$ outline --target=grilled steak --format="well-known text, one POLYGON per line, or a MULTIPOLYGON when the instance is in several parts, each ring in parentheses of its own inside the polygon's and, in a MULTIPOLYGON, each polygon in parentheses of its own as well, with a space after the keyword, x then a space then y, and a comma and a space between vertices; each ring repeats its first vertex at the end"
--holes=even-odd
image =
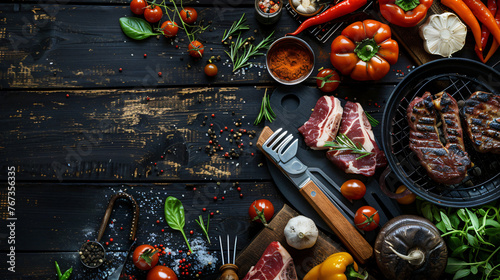
POLYGON ((466 123, 466 131, 473 144, 476 151, 484 153, 489 152, 500 154, 500 95, 478 91, 473 93, 469 99, 465 101, 465 104, 461 111, 466 123))
POLYGON ((315 150, 328 149, 328 147, 324 147, 325 142, 335 139, 340 125, 343 109, 339 100, 332 96, 323 96, 318 100, 308 121, 303 124, 298 130, 304 137, 306 145, 315 150))
POLYGON ((362 107, 359 103, 354 103, 348 101, 344 107, 341 125, 339 132, 344 134, 354 142, 362 144, 365 150, 373 153, 360 159, 356 159, 361 155, 352 153, 349 151, 340 151, 332 150, 327 152, 327 158, 347 173, 362 174, 366 176, 373 176, 376 168, 386 166, 387 160, 383 151, 379 149, 378 145, 376 144, 372 128, 366 116, 362 107))
POLYGON ((407 118, 410 128, 410 147, 419 159, 421 164, 426 170, 431 179, 439 183, 450 185, 460 183, 465 177, 467 173, 467 169, 470 165, 470 160, 464 148, 462 131, 460 123, 458 106, 456 100, 447 93, 443 92, 437 94, 437 98, 435 101, 430 93, 426 92, 422 97, 416 97, 410 104, 407 109, 407 118), (437 123, 442 121, 443 127, 443 135, 446 145, 441 142, 437 123))

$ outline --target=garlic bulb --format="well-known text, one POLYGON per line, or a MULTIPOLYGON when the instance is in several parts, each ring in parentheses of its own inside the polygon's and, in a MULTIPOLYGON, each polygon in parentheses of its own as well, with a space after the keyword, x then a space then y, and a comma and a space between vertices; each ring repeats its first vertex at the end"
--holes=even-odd
POLYGON ((462 23, 458 16, 453 13, 446 12, 446 13, 432 15, 428 18, 427 22, 420 27, 419 32, 420 36, 424 41, 424 48, 428 53, 433 54, 440 55, 444 57, 451 57, 452 54, 462 49, 465 44, 467 29, 466 25, 462 23))
POLYGON ((299 250, 308 248, 312 247, 316 243, 318 235, 318 230, 313 220, 304 216, 300 215, 289 220, 284 230, 284 234, 286 238, 287 243, 292 247, 299 250))
POLYGON ((318 8, 318 7, 316 4, 316 0, 292 0, 292 3, 295 7, 298 12, 305 14, 310 14, 315 12, 318 8))

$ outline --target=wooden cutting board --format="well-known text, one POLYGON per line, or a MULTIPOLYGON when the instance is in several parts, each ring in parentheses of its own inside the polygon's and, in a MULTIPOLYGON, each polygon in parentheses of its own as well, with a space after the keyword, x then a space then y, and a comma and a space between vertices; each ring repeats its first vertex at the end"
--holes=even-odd
POLYGON ((286 225, 291 218, 300 215, 289 206, 285 204, 283 208, 278 212, 269 224, 272 229, 264 228, 254 239, 238 256, 236 260, 236 264, 239 268, 238 272, 241 280, 245 276, 252 266, 256 264, 269 244, 274 241, 279 241, 291 255, 293 259, 299 279, 302 279, 308 271, 334 253, 345 251, 341 246, 319 230, 318 242, 311 248, 302 250, 296 250, 288 245, 283 232, 286 225))

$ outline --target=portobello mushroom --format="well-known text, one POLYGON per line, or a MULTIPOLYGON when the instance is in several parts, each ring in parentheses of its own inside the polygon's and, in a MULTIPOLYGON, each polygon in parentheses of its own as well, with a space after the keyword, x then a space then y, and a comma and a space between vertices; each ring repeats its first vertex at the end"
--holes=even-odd
POLYGON ((379 268, 387 279, 427 280, 439 279, 445 268, 447 263, 447 247, 438 230, 429 220, 415 215, 403 215, 392 219, 386 223, 379 233, 376 239, 374 249, 376 261, 379 268))

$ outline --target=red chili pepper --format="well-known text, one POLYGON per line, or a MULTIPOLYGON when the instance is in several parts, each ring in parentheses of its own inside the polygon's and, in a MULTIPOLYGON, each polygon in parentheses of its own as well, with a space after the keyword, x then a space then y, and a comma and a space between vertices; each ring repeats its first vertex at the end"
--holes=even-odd
POLYGON ((495 18, 484 4, 479 0, 464 0, 464 2, 471 10, 480 22, 482 22, 490 31, 493 36, 497 42, 500 42, 500 25, 499 27, 495 19, 495 18))
POLYGON ((330 8, 324 12, 314 17, 310 18, 305 21, 298 27, 296 31, 286 34, 289 35, 295 36, 297 35, 306 29, 312 26, 322 24, 330 21, 353 12, 357 10, 366 4, 368 0, 345 0, 330 8))
MULTIPOLYGON (((485 63, 491 58, 498 48, 500 44, 499 43, 498 41, 494 40, 486 57, 484 60, 485 63)), ((500 26, 500 4, 498 1, 497 4, 497 9, 495 19, 498 26, 500 26)))
MULTIPOLYGON (((481 43, 482 49, 486 48, 487 43, 490 33, 489 29, 484 25, 481 28, 481 43)), ((491 15, 496 15, 497 13, 497 1, 495 0, 488 0, 487 3, 488 10, 493 14, 491 15)), ((475 51, 480 60, 484 63, 485 61, 484 57, 482 52, 476 44, 475 49, 475 51)))

